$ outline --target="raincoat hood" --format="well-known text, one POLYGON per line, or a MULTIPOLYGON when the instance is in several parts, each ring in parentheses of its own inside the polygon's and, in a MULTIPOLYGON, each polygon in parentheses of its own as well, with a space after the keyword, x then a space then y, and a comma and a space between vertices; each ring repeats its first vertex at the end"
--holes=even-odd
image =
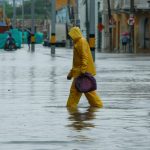
POLYGON ((69 34, 68 32, 69 36, 73 39, 73 41, 79 40, 78 39, 82 38, 82 34, 79 28, 80 27, 72 27, 69 32, 69 34))

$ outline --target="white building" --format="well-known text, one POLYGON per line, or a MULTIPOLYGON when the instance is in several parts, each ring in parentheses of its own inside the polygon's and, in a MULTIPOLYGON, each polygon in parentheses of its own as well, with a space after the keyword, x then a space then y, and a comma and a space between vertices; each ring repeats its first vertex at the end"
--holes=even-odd
MULTIPOLYGON (((95 46, 98 51, 103 52, 109 52, 109 41, 110 37, 108 23, 109 23, 108 14, 108 5, 106 0, 95 0, 95 10, 93 10, 95 13, 95 34, 96 44, 95 46), (99 23, 100 24, 104 26, 104 27, 102 31, 100 32, 98 28, 99 23)), ((89 32, 90 14, 90 0, 78 0, 78 15, 75 8, 74 14, 76 20, 77 19, 79 18, 80 26, 82 32, 85 37, 88 37, 87 33, 89 33, 88 30, 89 32)), ((68 19, 68 10, 67 6, 66 6, 61 9, 62 10, 57 11, 56 19, 58 23, 66 23, 68 19)))
MULTIPOLYGON (((108 8, 107 1, 105 0, 95 0, 95 10, 92 11, 95 11, 95 30, 96 44, 95 46, 98 51, 103 52, 107 52, 109 48, 109 36, 108 19, 108 11, 107 6, 108 8), (101 33, 98 28, 98 24, 100 24, 104 26, 104 27, 101 33)), ((79 0, 79 11, 80 27, 82 32, 85 37, 87 37, 87 35, 86 34, 89 26, 90 20, 89 16, 90 3, 89 5, 90 0, 79 0), (88 22, 87 20, 88 18, 88 22)))

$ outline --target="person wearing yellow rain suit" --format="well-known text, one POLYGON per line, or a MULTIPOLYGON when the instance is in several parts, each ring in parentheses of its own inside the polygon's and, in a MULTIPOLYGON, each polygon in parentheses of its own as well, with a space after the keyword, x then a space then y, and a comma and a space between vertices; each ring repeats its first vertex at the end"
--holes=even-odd
MULTIPOLYGON (((78 104, 82 93, 78 92, 76 88, 75 87, 75 78, 79 76, 81 74, 88 72, 94 76, 95 74, 96 76, 96 71, 92 56, 89 45, 86 39, 83 37, 81 32, 79 28, 77 27, 72 27, 70 31, 69 30, 69 35, 72 39, 74 44, 73 55, 73 63, 72 68, 69 73, 67 77, 68 80, 71 80, 71 78, 74 78, 74 79, 71 86, 70 93, 67 103, 67 107, 73 107, 73 108, 77 107, 78 104)), ((92 92, 84 93, 89 103, 92 107, 99 107, 99 108, 103 107, 103 103, 102 101, 97 94, 96 91, 90 91, 92 92)))

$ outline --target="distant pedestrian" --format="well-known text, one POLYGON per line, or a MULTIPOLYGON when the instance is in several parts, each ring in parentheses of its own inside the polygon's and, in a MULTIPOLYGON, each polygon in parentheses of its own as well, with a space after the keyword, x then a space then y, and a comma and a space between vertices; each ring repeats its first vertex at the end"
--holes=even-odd
POLYGON ((10 34, 9 32, 8 37, 6 41, 7 44, 10 45, 15 45, 15 39, 13 38, 11 32, 10 34))
POLYGON ((123 35, 125 36, 122 36, 121 42, 122 41, 123 50, 126 52, 127 45, 129 41, 129 37, 127 35, 123 35))
POLYGON ((31 34, 32 33, 28 32, 27 39, 28 47, 30 51, 31 39, 31 34))
MULTIPOLYGON (((73 56, 73 63, 72 68, 69 73, 67 77, 68 80, 70 80, 74 77, 70 91, 70 94, 67 103, 67 107, 71 107, 76 108, 79 102, 82 93, 77 90, 75 86, 75 80, 78 76, 87 72, 94 76, 96 73, 96 71, 92 56, 89 45, 85 38, 83 36, 79 28, 78 27, 74 27, 70 29, 69 35, 73 41, 74 45, 73 56)), ((103 107, 103 103, 102 101, 97 94, 96 91, 92 91, 90 92, 84 93, 89 103, 92 107, 99 107, 99 108, 103 107)))
POLYGON ((6 42, 4 46, 5 51, 6 49, 9 50, 15 49, 13 50, 17 49, 16 43, 14 38, 13 38, 11 33, 9 33, 8 36, 7 40, 6 38, 6 42))

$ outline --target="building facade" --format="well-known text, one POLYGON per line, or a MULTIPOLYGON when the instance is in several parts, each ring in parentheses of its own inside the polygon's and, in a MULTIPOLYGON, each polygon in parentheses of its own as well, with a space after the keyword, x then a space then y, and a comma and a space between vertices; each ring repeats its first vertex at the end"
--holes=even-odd
MULTIPOLYGON (((106 37, 104 37, 105 35, 108 36, 106 35, 104 30, 106 30, 107 29, 103 26, 105 26, 104 19, 106 14, 104 13, 103 12, 104 7, 103 7, 104 5, 103 0, 95 0, 95 10, 92 10, 95 12, 95 16, 92 17, 95 17, 95 46, 98 51, 102 52, 104 48, 105 48, 107 44, 104 42, 106 37)), ((79 12, 80 27, 82 32, 84 36, 88 39, 89 30, 90 24, 91 23, 90 20, 90 0, 79 0, 79 9, 77 10, 79 10, 78 14, 79 12)))
MULTIPOLYGON (((95 42, 95 46, 97 50, 97 51, 102 52, 110 52, 110 36, 109 23, 108 8, 108 4, 106 0, 95 0, 95 10, 92 11, 95 11, 95 42)), ((84 36, 86 37, 89 35, 87 35, 89 28, 90 20, 89 15, 90 17, 89 11, 90 13, 90 0, 79 0, 79 13, 80 23, 80 27, 84 36)), ((111 6, 115 5, 113 4, 115 3, 111 0, 110 3, 111 6)))
POLYGON ((115 29, 114 27, 113 30, 113 48, 117 50, 119 51, 117 52, 130 52, 130 48, 129 46, 132 46, 132 53, 150 53, 150 6, 147 0, 134 0, 134 9, 133 16, 131 16, 130 4, 130 0, 114 0, 114 7, 112 8, 113 12, 113 16, 116 21, 115 29), (125 51, 123 48, 123 46, 121 42, 121 39, 124 33, 130 34, 129 35, 129 39, 130 37, 131 33, 130 29, 132 25, 133 31, 133 35, 131 40, 132 44, 130 45, 130 40, 125 51), (133 17, 133 19, 130 23, 130 18, 133 17))
MULTIPOLYGON (((131 16, 130 2, 132 1, 128 0, 110 0, 110 9, 112 17, 114 21, 110 20, 109 12, 108 1, 104 0, 95 0, 95 13, 95 36, 96 41, 95 41, 97 50, 101 52, 124 52, 141 53, 150 52, 150 5, 147 0, 134 0, 134 9, 133 16, 131 16), (128 43, 126 48, 125 50, 122 44, 122 37, 125 33, 129 38, 128 43), (133 29, 133 33, 132 38, 130 38, 131 36, 131 25, 133 29), (133 17, 133 21, 129 24, 129 18, 130 18, 133 17), (132 46, 132 51, 130 51, 130 50, 132 46), (112 45, 111 43, 110 41, 112 41, 112 45)), ((82 32, 85 37, 88 37, 90 20, 90 0, 78 0, 78 12, 80 23, 80 27, 82 32)), ((59 10, 57 14, 57 18, 58 22, 67 22, 68 18, 67 14, 68 10, 67 6, 65 6, 59 10)), ((77 7, 75 2, 74 8, 75 7, 77 7)), ((75 10, 74 13, 78 13, 75 10)))

